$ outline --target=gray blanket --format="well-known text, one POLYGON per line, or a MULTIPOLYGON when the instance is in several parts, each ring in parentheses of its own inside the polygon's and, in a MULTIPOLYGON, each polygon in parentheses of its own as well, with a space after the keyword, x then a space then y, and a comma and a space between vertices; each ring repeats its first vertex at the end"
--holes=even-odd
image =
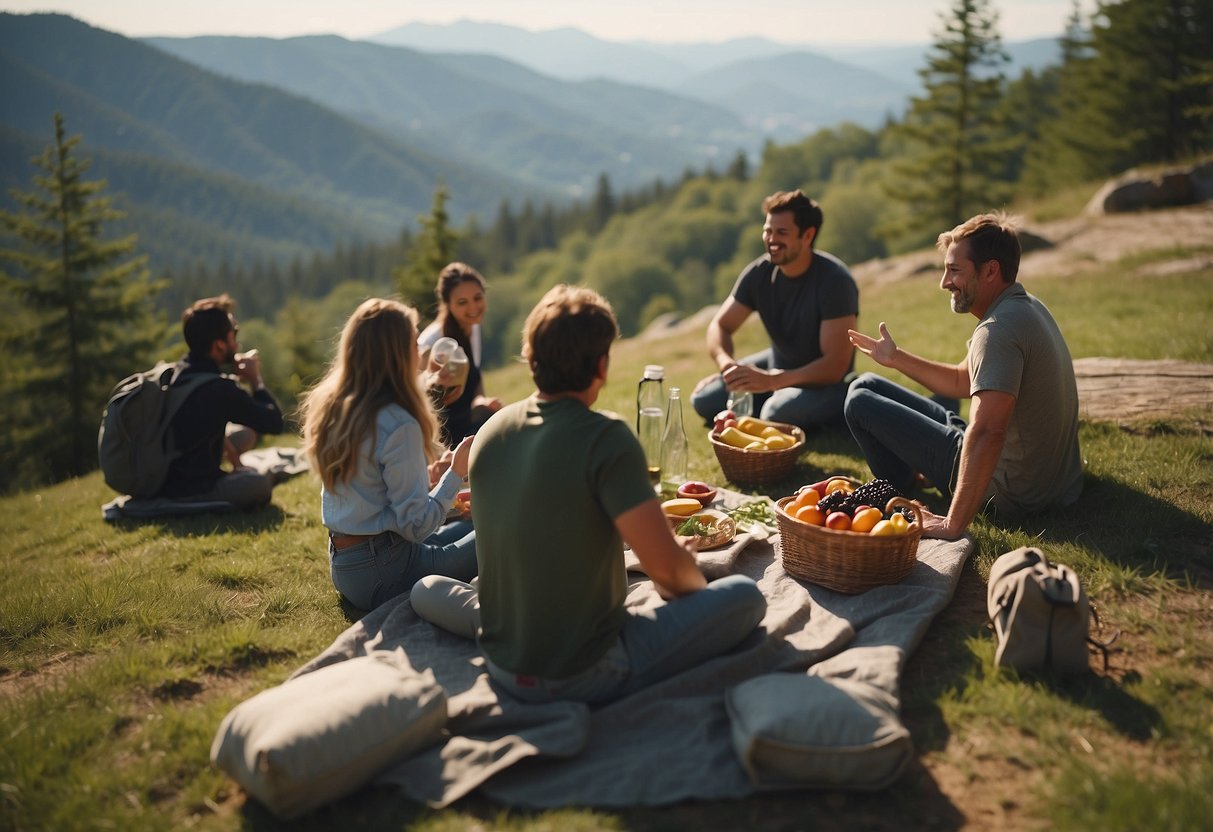
MULTIPOLYGON (((901 670, 935 615, 949 603, 973 544, 968 538, 956 542, 922 541, 916 568, 901 583, 850 596, 796 580, 785 574, 776 552, 777 538, 749 537, 740 552, 704 553, 716 572, 722 564, 757 581, 768 599, 768 612, 759 630, 733 652, 620 701, 592 709, 578 703, 524 705, 491 685, 475 644, 441 630, 416 616, 406 594, 385 604, 348 628, 329 648, 297 671, 295 676, 373 651, 402 651, 415 668, 430 668, 448 695, 448 739, 384 771, 376 782, 395 785, 412 799, 442 808, 477 788, 491 798, 510 805, 527 807, 664 805, 688 799, 740 798, 756 792, 734 753, 723 695, 729 688, 758 675, 782 671, 864 679, 897 697, 901 670)), ((662 603, 646 577, 633 571, 628 604, 644 607, 662 603)))
MULTIPOLYGON (((235 511, 237 506, 225 501, 183 498, 171 499, 162 497, 138 498, 127 495, 121 495, 101 506, 104 521, 113 522, 123 519, 143 519, 209 513, 221 514, 235 511)), ((309 466, 302 449, 286 447, 269 447, 244 452, 241 462, 244 466, 271 476, 275 485, 308 470, 309 466)))

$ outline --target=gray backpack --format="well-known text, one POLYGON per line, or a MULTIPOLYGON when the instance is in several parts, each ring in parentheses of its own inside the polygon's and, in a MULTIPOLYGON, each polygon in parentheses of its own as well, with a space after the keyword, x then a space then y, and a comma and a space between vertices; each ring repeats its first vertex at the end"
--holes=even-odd
POLYGON ((988 584, 987 609, 997 637, 996 665, 1013 667, 1021 671, 1048 670, 1063 673, 1076 673, 1089 671, 1088 642, 1101 646, 1089 639, 1089 619, 1092 613, 1087 596, 1076 574, 1066 566, 1050 563, 1038 548, 1022 547, 999 556, 991 569, 988 584))
POLYGON ((114 387, 102 416, 98 437, 98 455, 105 482, 117 492, 143 498, 155 496, 163 486, 170 464, 180 453, 175 447, 169 430, 173 417, 192 392, 204 383, 220 378, 216 373, 193 373, 177 379, 178 365, 162 361, 151 369, 125 378, 114 387))

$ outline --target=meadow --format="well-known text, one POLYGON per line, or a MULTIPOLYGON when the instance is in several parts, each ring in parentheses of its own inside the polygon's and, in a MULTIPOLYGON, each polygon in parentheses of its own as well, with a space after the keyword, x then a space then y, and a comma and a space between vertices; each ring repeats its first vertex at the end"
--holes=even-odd
MULTIPOLYGON (((290 824, 280 823, 207 762, 210 743, 222 716, 238 702, 282 680, 356 619, 329 583, 315 477, 304 475, 277 487, 272 506, 247 514, 108 524, 98 508, 113 496, 96 474, 0 499, 0 738, 0 829, 307 829, 516 830, 807 829, 1198 829, 1213 815, 1213 426, 1207 411, 1165 414, 1137 423, 1085 422, 1080 426, 1087 481, 1079 504, 1010 529, 978 519, 971 530, 976 546, 951 606, 937 619, 903 675, 904 717, 913 734, 918 757, 901 781, 878 796, 831 792, 791 792, 735 801, 609 812, 574 809, 541 813, 513 811, 474 796, 438 813, 380 789, 365 790, 290 824), (998 554, 1029 543, 1077 570, 1100 614, 1104 639, 1118 632, 1109 666, 1082 677, 1022 676, 993 666, 994 641, 985 617, 985 576, 998 554)), ((1025 286, 1053 308, 1076 358, 1100 355, 1213 363, 1213 284, 1206 268, 1161 273, 1150 265, 1213 253, 1213 246, 1145 251, 1096 271, 1023 275, 1025 286)), ((885 320, 902 347, 940 360, 960 360, 973 319, 951 314, 933 273, 863 289, 860 328, 870 332, 885 320)), ((630 416, 643 364, 662 363, 670 385, 688 390, 711 369, 700 327, 618 343, 600 407, 630 416)), ((791 478, 755 492, 779 497, 831 473, 870 477, 849 436, 839 430, 813 434, 791 478)), ((687 405, 692 477, 723 485, 713 451, 687 405)), ((486 389, 510 401, 531 391, 523 366, 489 372, 486 389)), ((763 333, 755 322, 742 332, 742 347, 759 348, 763 333)), ((941 510, 938 494, 927 492, 925 502, 941 510)), ((876 369, 861 356, 857 370, 876 369)))

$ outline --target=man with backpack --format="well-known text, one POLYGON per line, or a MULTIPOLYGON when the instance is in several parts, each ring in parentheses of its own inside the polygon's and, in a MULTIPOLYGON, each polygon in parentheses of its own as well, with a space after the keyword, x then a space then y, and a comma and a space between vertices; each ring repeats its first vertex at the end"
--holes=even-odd
POLYGON ((171 384, 189 383, 191 376, 202 374, 214 377, 197 385, 173 416, 169 427, 170 439, 180 454, 173 460, 157 496, 178 500, 223 501, 245 509, 269 503, 274 483, 271 476, 239 466, 239 454, 253 446, 259 434, 277 434, 283 432, 283 416, 275 399, 267 390, 261 376, 260 359, 256 352, 239 354, 238 325, 233 313, 234 301, 226 294, 197 301, 182 314, 183 333, 189 351, 179 364, 171 384), (233 367, 236 378, 252 387, 251 395, 229 376, 220 375, 222 367, 233 367), (225 457, 234 464, 232 472, 225 472, 220 466, 225 457))

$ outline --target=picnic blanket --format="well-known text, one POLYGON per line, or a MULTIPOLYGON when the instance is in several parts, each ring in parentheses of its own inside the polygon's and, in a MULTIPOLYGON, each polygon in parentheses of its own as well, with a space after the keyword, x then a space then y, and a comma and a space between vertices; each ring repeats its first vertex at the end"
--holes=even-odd
MULTIPOLYGON (((170 516, 183 516, 205 513, 225 513, 235 511, 237 507, 228 501, 192 499, 172 499, 160 497, 138 498, 127 495, 122 495, 100 506, 104 520, 112 522, 122 519, 147 519, 170 516)), ((245 451, 240 460, 244 466, 271 476, 275 485, 308 470, 309 466, 302 449, 276 446, 245 451)))
MULTIPOLYGON (((900 583, 849 596, 791 578, 782 568, 773 539, 758 535, 718 553, 703 553, 715 570, 747 574, 759 584, 769 604, 761 627, 735 650, 624 699, 594 709, 577 702, 525 705, 493 687, 475 644, 430 625, 413 611, 407 594, 387 602, 344 631, 329 648, 295 672, 293 679, 349 659, 380 653, 403 654, 414 669, 431 672, 446 692, 448 719, 444 740, 383 770, 374 782, 396 786, 411 799, 443 808, 475 789, 504 804, 529 808, 657 806, 689 799, 741 798, 760 789, 740 763, 732 739, 726 692, 763 674, 795 674, 861 681, 897 699, 900 673, 934 617, 951 600, 973 541, 922 541, 916 568, 900 583)), ((662 603, 648 579, 632 571, 627 605, 648 608, 662 603)), ((721 494, 726 503, 750 498, 735 494, 721 494)))

